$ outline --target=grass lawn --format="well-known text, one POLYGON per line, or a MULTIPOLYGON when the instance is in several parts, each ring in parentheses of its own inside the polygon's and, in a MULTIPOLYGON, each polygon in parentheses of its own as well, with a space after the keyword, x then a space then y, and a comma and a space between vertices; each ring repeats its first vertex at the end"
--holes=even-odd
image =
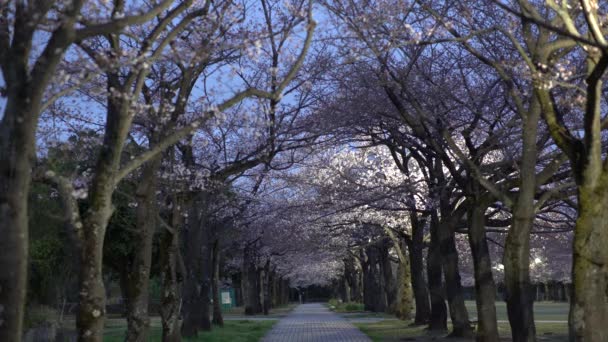
MULTIPOLYGON (((433 335, 429 335, 424 326, 410 326, 411 322, 407 322, 396 320, 385 320, 377 322, 353 323, 357 327, 366 334, 374 341, 402 341, 406 340, 415 341, 427 341, 431 340, 442 341, 445 334, 433 335)), ((562 342, 567 341, 568 328, 567 324, 568 308, 568 303, 538 302, 534 304, 535 312, 535 319, 537 322, 537 336, 539 341, 562 342)), ((506 306, 504 302, 496 302, 497 316, 499 323, 499 335, 509 341, 511 332, 506 312, 506 306)), ((476 310, 474 301, 467 301, 466 304, 471 319, 476 320, 476 310)), ((362 317, 374 317, 373 313, 361 314, 362 317)), ((456 341, 453 338, 448 341, 456 341)))
MULTIPOLYGON (((566 322, 568 319, 569 304, 560 302, 534 302, 535 321, 562 321, 566 322)), ((508 319, 506 307, 506 303, 501 301, 496 301, 497 317, 498 321, 507 321, 508 319)), ((472 318, 477 316, 475 301, 466 301, 466 306, 469 314, 472 318)))
POLYGON ((338 313, 361 312, 365 312, 363 303, 351 302, 339 302, 339 301, 335 299, 331 299, 327 304, 327 306, 330 310, 338 313))
MULTIPOLYGON (((196 338, 188 339, 184 338, 183 341, 220 342, 256 342, 260 340, 273 325, 277 322, 276 320, 260 321, 255 321, 240 320, 236 321, 226 321, 223 328, 213 327, 213 331, 199 333, 196 338)), ((106 326, 103 342, 124 342, 125 325, 120 325, 111 326, 106 326)), ((149 341, 161 341, 161 328, 153 325, 149 341)))
MULTIPOLYGON (((431 340, 440 341, 448 341, 455 342, 460 340, 449 338, 451 339, 444 338, 447 333, 443 333, 432 335, 427 332, 425 326, 410 326, 410 322, 395 320, 385 320, 380 322, 368 323, 352 323, 358 328, 367 335, 375 342, 412 341, 427 341, 431 340)), ((567 325, 552 323, 537 323, 537 336, 539 341, 564 342, 568 341, 567 334, 567 325)), ((506 323, 499 323, 499 335, 507 341, 510 340, 510 326, 506 323)))

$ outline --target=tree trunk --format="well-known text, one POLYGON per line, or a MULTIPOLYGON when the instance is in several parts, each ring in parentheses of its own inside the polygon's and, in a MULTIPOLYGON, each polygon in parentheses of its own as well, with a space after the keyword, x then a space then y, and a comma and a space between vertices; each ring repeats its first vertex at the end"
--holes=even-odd
POLYGON ((283 279, 282 282, 282 304, 288 304, 290 300, 290 284, 288 279, 283 279))
POLYGON ((519 193, 514 204, 512 223, 506 239, 503 260, 505 275, 505 282, 507 310, 512 333, 513 342, 536 342, 536 335, 533 311, 533 296, 529 274, 530 252, 530 236, 535 216, 535 196, 537 187, 542 184, 536 184, 537 154, 537 134, 541 111, 540 102, 534 99, 524 118, 522 133, 522 158, 520 164, 520 176, 519 193))
POLYGON ((271 304, 270 287, 271 286, 270 281, 270 259, 268 259, 265 264, 263 271, 262 282, 261 287, 262 285, 263 297, 263 314, 268 316, 271 304))
POLYGON ((411 283, 410 279, 411 275, 409 266, 409 260, 400 261, 399 266, 403 268, 400 278, 395 279, 392 269, 392 263, 390 259, 389 250, 391 245, 388 241, 381 245, 379 256, 380 257, 379 264, 381 267, 382 276, 387 303, 386 311, 389 313, 394 313, 403 309, 408 312, 402 314, 407 317, 411 312, 411 308, 407 304, 411 304, 411 283), (398 289, 406 292, 406 296, 401 296, 407 306, 404 308, 399 308, 400 304, 397 300, 397 293, 398 289), (407 284, 401 282, 407 279, 407 284))
POLYGON ((116 168, 116 162, 111 154, 117 152, 104 150, 98 163, 97 172, 90 194, 90 207, 84 220, 83 239, 81 254, 81 265, 79 281, 79 309, 77 319, 77 325, 80 341, 102 341, 105 316, 105 304, 106 296, 103 281, 102 267, 103 255, 103 244, 106 229, 113 210, 111 200, 114 187, 113 172, 116 168))
POLYGON ((246 315, 254 315, 259 313, 262 311, 259 294, 258 285, 259 279, 255 262, 254 252, 252 246, 248 246, 244 249, 243 264, 243 275, 242 279, 243 291, 243 296, 246 315))
POLYGON ((534 218, 534 214, 530 205, 524 207, 522 202, 517 204, 514 210, 512 224, 506 239, 503 260, 505 276, 505 283, 507 310, 512 333, 512 338, 514 342, 531 342, 536 340, 535 335, 535 327, 533 311, 533 291, 529 275, 529 267, 530 259, 529 255, 530 243, 530 233, 534 218))
MULTIPOLYGON (((46 45, 47 51, 37 56, 32 51, 31 46, 35 39, 26 32, 37 30, 37 23, 31 21, 29 17, 36 6, 29 3, 23 13, 17 13, 13 27, 19 34, 11 39, 10 48, 3 52, 3 97, 5 97, 4 112, 0 120, 0 341, 20 342, 22 338, 24 308, 26 302, 29 240, 28 219, 28 200, 31 178, 31 170, 36 157, 36 135, 44 94, 50 81, 72 40, 76 18, 75 14, 80 12, 83 2, 73 4, 70 13, 62 17, 60 27, 52 33, 51 41, 46 45)), ((8 25, 7 19, 3 17, 3 25, 8 25)), ((3 10, 5 9, 8 2, 3 1, 3 10)), ((10 29, 2 30, 8 33, 10 29)))
MULTIPOLYGON (((160 249, 161 281, 161 306, 160 311, 162 326, 162 338, 163 342, 177 342, 181 340, 180 302, 181 298, 179 288, 179 280, 183 275, 180 276, 178 270, 178 261, 179 245, 177 232, 163 231, 160 249)), ((175 224, 172 229, 176 229, 175 224)))
POLYGON ((381 287, 380 279, 382 276, 380 273, 378 250, 375 246, 370 246, 365 249, 366 261, 361 263, 364 264, 363 271, 363 294, 365 310, 376 312, 386 312, 386 296, 381 287))
POLYGON ((415 215, 413 215, 416 223, 412 222, 412 238, 408 242, 408 247, 411 269, 411 284, 415 300, 415 312, 414 325, 423 325, 428 323, 431 315, 431 308, 429 302, 429 292, 424 277, 423 243, 424 233, 423 227, 415 215))
POLYGON ((600 180, 601 184, 594 188, 580 186, 578 195, 579 213, 576 224, 574 238, 573 281, 573 291, 569 319, 571 340, 576 341, 595 342, 608 341, 608 331, 605 326, 608 321, 608 249, 608 210, 608 183, 606 179, 608 175, 604 174, 600 180))
MULTIPOLYGON (((35 156, 36 140, 34 136, 37 125, 37 116, 28 111, 29 107, 25 102, 26 98, 21 98, 16 94, 11 94, 7 99, 4 116, 0 122, 0 268, 0 320, 0 341, 21 341, 23 326, 24 305, 26 297, 28 258, 28 196, 31 178, 31 169, 35 156)), ((13 93, 16 89, 8 90, 13 93)))
POLYGON ((439 243, 438 234, 438 219, 436 213, 431 216, 430 234, 431 238, 427 256, 427 273, 429 290, 431 307, 431 313, 429 323, 429 330, 434 331, 447 331, 447 316, 446 299, 444 293, 442 275, 442 260, 439 243))
POLYGON ((211 279, 213 272, 212 258, 213 250, 213 244, 212 237, 209 231, 212 227, 201 227, 204 231, 204 238, 200 248, 200 253, 201 273, 197 276, 200 281, 200 300, 201 306, 197 309, 201 311, 200 317, 199 326, 202 331, 209 331, 212 329, 211 322, 211 279))
POLYGON ((470 323, 462 292, 461 279, 458 266, 458 255, 455 243, 454 228, 456 218, 444 215, 440 222, 438 232, 440 249, 442 257, 442 264, 446 286, 447 297, 453 329, 450 335, 454 337, 473 337, 473 332, 470 323))
POLYGON ((213 318, 212 323, 221 327, 225 324, 222 316, 221 305, 219 280, 220 266, 220 255, 219 240, 220 239, 216 238, 213 244, 212 259, 213 260, 212 265, 213 270, 212 279, 213 305, 213 318))
POLYGON ((478 324, 477 329, 476 340, 482 342, 498 342, 499 339, 495 304, 496 290, 491 268, 492 266, 485 234, 485 219, 486 205, 483 203, 471 203, 469 211, 469 225, 468 232, 469 242, 473 256, 478 324))
POLYGON ((150 321, 148 311, 150 267, 152 257, 153 239, 157 224, 157 217, 158 213, 156 205, 157 173, 162 158, 158 157, 143 166, 142 175, 136 191, 137 208, 136 213, 136 229, 132 240, 134 255, 127 273, 126 301, 127 305, 127 330, 126 341, 133 342, 144 342, 149 340, 150 321))
MULTIPOLYGON (((200 216, 201 214, 199 210, 193 208, 194 214, 188 215, 188 219, 185 225, 186 229, 184 233, 184 257, 186 273, 183 284, 183 301, 182 314, 183 320, 181 332, 184 337, 191 337, 196 336, 200 327, 203 318, 202 305, 202 287, 200 282, 201 268, 203 264, 201 260, 201 248, 204 243, 200 216)), ((197 204, 192 207, 196 208, 197 204)))
MULTIPOLYGON (((106 231, 109 220, 113 212, 112 197, 116 184, 116 175, 119 169, 124 144, 129 131, 132 118, 130 114, 130 101, 120 98, 108 97, 105 130, 103 142, 96 163, 93 180, 89 192, 89 207, 84 218, 83 239, 81 253, 80 272, 79 307, 77 323, 80 341, 102 341, 105 316, 105 294, 102 276, 103 246, 106 231)), ((109 73, 107 86, 120 90, 124 90, 124 86, 119 83, 117 75, 109 73)))
POLYGON ((347 285, 350 289, 349 294, 349 301, 360 302, 361 300, 359 293, 359 289, 358 272, 355 266, 355 261, 353 257, 348 257, 344 259, 344 272, 347 285))
POLYGON ((397 271, 397 277, 398 285, 396 297, 396 302, 397 309, 396 311, 397 317, 403 320, 410 320, 412 317, 412 311, 414 307, 413 298, 412 282, 411 277, 412 277, 410 263, 410 259, 406 254, 406 247, 405 242, 399 241, 400 246, 399 259, 399 263, 397 271))
POLYGON ((161 302, 160 312, 162 325, 162 342, 177 342, 181 341, 181 327, 180 312, 181 302, 180 283, 186 274, 183 265, 180 254, 179 234, 181 222, 181 214, 178 208, 180 207, 178 201, 174 197, 173 204, 173 212, 171 216, 171 232, 166 228, 162 231, 160 245, 161 302))

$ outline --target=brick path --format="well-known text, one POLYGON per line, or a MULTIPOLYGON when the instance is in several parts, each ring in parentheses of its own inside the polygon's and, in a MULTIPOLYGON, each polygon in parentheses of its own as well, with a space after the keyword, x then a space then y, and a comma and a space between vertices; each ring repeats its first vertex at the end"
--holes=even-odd
POLYGON ((345 341, 352 342, 372 342, 369 338, 359 330, 343 318, 334 313, 329 311, 326 307, 320 304, 302 304, 297 307, 286 317, 280 320, 266 336, 262 340, 262 342, 327 342, 345 341))

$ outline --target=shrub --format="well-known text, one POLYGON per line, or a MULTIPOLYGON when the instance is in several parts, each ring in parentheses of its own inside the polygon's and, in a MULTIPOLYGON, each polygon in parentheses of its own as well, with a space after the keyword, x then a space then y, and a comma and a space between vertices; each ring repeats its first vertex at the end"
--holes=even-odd
POLYGON ((360 303, 353 302, 349 302, 344 305, 344 310, 347 311, 364 311, 364 305, 360 303))

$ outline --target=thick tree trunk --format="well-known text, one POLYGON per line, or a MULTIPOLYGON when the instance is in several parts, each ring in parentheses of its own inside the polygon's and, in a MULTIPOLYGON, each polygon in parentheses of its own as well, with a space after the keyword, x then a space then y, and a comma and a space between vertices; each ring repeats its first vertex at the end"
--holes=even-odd
POLYGON ((203 262, 201 260, 201 248, 204 243, 203 236, 203 228, 200 224, 200 212, 196 209, 192 209, 198 212, 187 216, 189 217, 184 234, 184 257, 186 273, 183 284, 183 302, 182 313, 183 321, 181 329, 183 337, 192 337, 196 335, 203 320, 202 301, 202 289, 200 276, 202 271, 203 262))
MULTIPOLYGON (((163 231, 160 247, 161 283, 161 306, 160 311, 162 326, 162 338, 163 342, 176 342, 181 341, 181 332, 180 305, 181 299, 179 285, 179 280, 182 276, 178 270, 179 250, 179 244, 177 232, 163 231)), ((176 229, 175 224, 172 228, 176 229)))
MULTIPOLYGON (((36 141, 34 136, 36 128, 37 116, 28 111, 29 107, 25 102, 26 98, 21 98, 16 94, 11 94, 7 100, 4 116, 0 123, 0 271, 0 323, 0 341, 20 341, 23 327, 23 320, 27 283, 28 247, 28 197, 31 175, 31 169, 35 155, 36 141)), ((15 92, 15 88, 8 91, 15 92)))
POLYGON ((431 315, 431 308, 429 302, 429 293, 424 276, 423 242, 424 236, 424 228, 416 218, 415 223, 412 224, 412 238, 408 242, 408 248, 411 267, 411 284, 415 300, 415 312, 414 325, 423 325, 428 323, 431 315))
POLYGON ((530 236, 535 216, 535 196, 537 187, 542 184, 537 184, 536 170, 537 166, 537 132, 541 113, 540 102, 534 100, 524 118, 522 136, 523 150, 520 165, 520 175, 519 194, 513 208, 513 214, 512 223, 507 236, 503 258, 503 262, 505 274, 505 284, 507 308, 513 342, 536 342, 536 335, 533 311, 533 295, 530 282, 529 270, 530 256, 530 236))
POLYGON ((410 320, 412 317, 412 311, 414 308, 412 284, 411 276, 412 278, 410 263, 410 259, 406 253, 406 243, 399 241, 400 246, 399 257, 399 262, 397 272, 397 284, 398 282, 396 297, 396 312, 397 317, 403 320, 410 320))
POLYGON ((136 191, 136 198, 138 206, 136 212, 136 227, 132 242, 134 254, 129 266, 129 272, 127 272, 126 300, 127 304, 127 330, 126 341, 133 342, 144 342, 149 340, 150 321, 148 313, 149 288, 150 268, 151 264, 154 234, 156 230, 158 213, 156 204, 157 178, 157 171, 160 166, 161 158, 157 157, 144 165, 141 178, 136 191))
POLYGON ((382 274, 383 284, 384 284, 383 288, 386 295, 387 305, 387 312, 390 313, 400 312, 404 309, 408 312, 401 315, 408 316, 411 312, 411 308, 406 304, 411 304, 411 283, 410 279, 411 275, 410 270, 409 260, 399 261, 399 267, 403 268, 399 278, 397 278, 393 275, 392 264, 389 253, 390 243, 387 242, 382 244, 379 250, 380 263, 382 274), (397 300, 397 291, 399 290, 409 292, 409 297, 405 296, 401 296, 408 308, 400 308, 400 304, 397 300), (403 283, 403 280, 407 280, 407 283, 403 283))
POLYGON ((469 242, 473 256, 478 323, 477 328, 476 340, 482 342, 499 342, 495 303, 496 287, 494 282, 491 268, 492 266, 485 234, 485 217, 486 205, 482 203, 473 203, 469 211, 468 216, 469 225, 468 232, 469 242))
POLYGON ((436 213, 431 216, 430 235, 431 238, 427 256, 427 273, 429 290, 431 307, 431 313, 429 323, 429 330, 434 331, 447 331, 447 316, 446 299, 444 293, 442 274, 442 260, 439 243, 438 234, 438 219, 436 213))
POLYGON ((512 333, 512 338, 514 342, 531 342, 536 340, 535 335, 535 327, 533 311, 533 306, 534 298, 529 275, 529 267, 530 259, 529 255, 530 241, 530 233, 534 218, 533 210, 530 205, 523 206, 523 201, 522 204, 518 203, 514 209, 512 225, 507 236, 503 258, 503 262, 505 274, 505 283, 507 310, 512 333))
MULTIPOLYGON (((31 46, 35 39, 28 32, 37 30, 37 24, 28 18, 36 9, 36 5, 28 4, 23 12, 19 11, 12 25, 3 17, 3 25, 8 24, 14 27, 13 38, 5 36, 12 41, 10 48, 3 52, 3 82, 4 112, 0 120, 0 341, 20 342, 22 338, 24 308, 26 300, 29 236, 28 225, 28 200, 31 178, 31 171, 36 155, 36 133, 45 91, 73 38, 76 13, 79 13, 83 2, 74 3, 68 14, 62 17, 60 28, 54 31, 46 51, 38 56, 32 52, 31 46)), ((3 9, 7 8, 7 2, 3 1, 3 9)), ((7 34, 11 29, 3 30, 7 34)))
POLYGON ((79 308, 77 320, 80 341, 101 341, 102 339, 105 315, 105 290, 102 277, 102 258, 103 237, 107 221, 111 215, 111 210, 107 208, 105 213, 101 212, 95 213, 93 217, 85 221, 85 227, 91 227, 91 229, 85 229, 85 236, 89 235, 83 246, 83 250, 81 254, 81 268, 79 280, 80 284, 79 301, 79 308))
POLYGON ((273 286, 272 289, 272 296, 273 300, 271 304, 271 307, 277 307, 281 305, 282 305, 280 295, 281 295, 280 284, 280 279, 278 275, 275 270, 274 272, 273 270, 271 277, 273 286))
POLYGON ((212 257, 212 267, 213 271, 212 278, 213 307, 213 318, 212 323, 219 326, 223 326, 224 322, 221 309, 220 288, 219 284, 220 280, 220 256, 219 239, 216 238, 213 244, 212 257))
POLYGON ((212 329, 211 322, 211 279, 213 272, 212 260, 213 248, 213 243, 211 239, 212 237, 209 231, 211 227, 201 227, 205 232, 203 242, 200 248, 201 252, 200 258, 201 266, 201 273, 197 276, 200 281, 200 299, 201 307, 197 309, 201 311, 199 324, 199 328, 204 331, 209 331, 212 329))
POLYGON ((262 312, 258 286, 259 279, 255 262, 255 258, 253 248, 252 246, 248 246, 244 249, 243 264, 243 275, 242 279, 243 291, 243 297, 246 315, 254 315, 262 312))
POLYGON ((160 311, 162 326, 162 342, 177 342, 181 341, 181 325, 180 314, 181 300, 180 283, 185 275, 185 270, 180 255, 179 232, 181 221, 181 215, 178 202, 175 198, 173 204, 173 212, 171 216, 171 232, 166 228, 162 230, 160 245, 160 264, 161 286, 161 306, 160 311))
POLYGON ((375 246, 370 246, 365 249, 366 261, 362 262, 363 266, 363 301, 365 309, 366 310, 374 312, 386 312, 386 294, 382 291, 381 284, 381 280, 380 268, 378 264, 379 260, 378 251, 375 246))
POLYGON ((114 187, 113 171, 116 170, 116 162, 112 154, 117 152, 109 150, 102 151, 98 164, 97 173, 90 194, 90 207, 84 220, 83 239, 81 254, 81 265, 79 281, 80 285, 79 292, 79 309, 77 317, 77 325, 80 341, 91 341, 102 342, 105 314, 105 304, 106 296, 104 287, 102 270, 103 252, 103 244, 106 229, 113 210, 111 200, 114 187))
MULTIPOLYGON (((107 103, 107 110, 104 139, 98 157, 91 187, 89 191, 89 207, 84 218, 83 239, 81 253, 80 271, 79 306, 77 321, 79 340, 84 341, 102 341, 105 316, 105 294, 102 276, 103 247, 105 234, 109 220, 113 212, 112 197, 116 184, 116 177, 120 164, 122 152, 132 119, 130 112, 130 104, 126 99, 109 97, 107 103)), ((108 86, 117 89, 125 89, 118 81, 118 76, 114 74, 108 74, 108 86)))
POLYGON ((290 295, 289 297, 290 289, 290 284, 288 279, 283 279, 282 282, 283 286, 282 284, 282 304, 288 304, 290 300, 290 295))
POLYGON ((570 326, 570 340, 575 341, 595 342, 608 341, 608 331, 606 327, 608 320, 608 214, 608 206, 608 175, 604 174, 600 180, 600 184, 595 188, 579 187, 579 215, 576 223, 574 239, 573 282, 573 292, 570 310, 569 322, 570 326))
POLYGON ((265 264, 263 271, 262 281, 263 297, 263 314, 268 316, 270 309, 271 304, 270 287, 271 286, 270 279, 270 260, 268 259, 265 264))
POLYGON ((470 323, 462 292, 461 280, 458 263, 458 255, 455 243, 454 229, 455 217, 451 217, 444 215, 440 222, 438 232, 440 249, 442 257, 442 264, 445 280, 447 297, 453 329, 450 335, 454 337, 473 337, 473 332, 470 323))
POLYGON ((358 272, 355 266, 355 261, 353 257, 348 257, 344 259, 344 269, 345 279, 349 288, 349 302, 352 301, 357 302, 361 301, 359 293, 359 289, 358 272))

